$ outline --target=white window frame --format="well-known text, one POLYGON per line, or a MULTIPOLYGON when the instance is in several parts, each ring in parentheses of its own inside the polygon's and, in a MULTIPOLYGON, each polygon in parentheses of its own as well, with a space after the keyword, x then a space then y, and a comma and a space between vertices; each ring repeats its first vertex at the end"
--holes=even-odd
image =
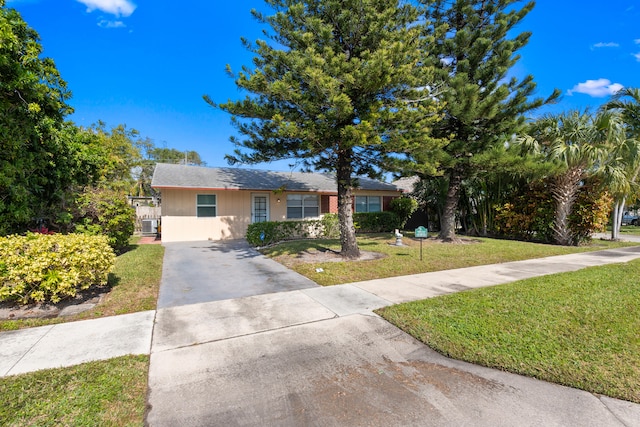
POLYGON ((356 195, 355 203, 355 207, 354 211, 357 213, 366 213, 373 212, 369 209, 371 204, 369 199, 374 198, 378 199, 378 203, 376 204, 380 209, 377 211, 372 211, 375 212, 382 212, 383 210, 383 204, 382 206, 383 201, 382 196, 362 196, 356 195), (366 205, 359 204, 358 201, 359 198, 366 198, 366 205), (366 207, 366 210, 358 210, 359 207, 366 207))
POLYGON ((301 194, 287 194, 287 198, 286 215, 287 219, 302 220, 309 218, 318 218, 320 215, 320 196, 317 194, 301 194), (290 203, 290 199, 294 197, 301 197, 301 206, 292 206, 292 208, 301 208, 301 217, 291 217, 289 213, 290 203), (315 206, 305 206, 305 198, 309 199, 311 198, 315 198, 316 204, 315 206), (307 215, 304 208, 314 208, 314 215, 307 215))
POLYGON ((196 197, 196 217, 201 218, 211 218, 216 217, 218 216, 217 201, 217 194, 213 194, 209 193, 207 194, 197 194, 196 197), (215 199, 215 203, 211 204, 208 204, 204 203, 200 204, 198 200, 200 196, 213 196, 215 199), (199 208, 214 208, 214 215, 200 215, 199 212, 199 208))

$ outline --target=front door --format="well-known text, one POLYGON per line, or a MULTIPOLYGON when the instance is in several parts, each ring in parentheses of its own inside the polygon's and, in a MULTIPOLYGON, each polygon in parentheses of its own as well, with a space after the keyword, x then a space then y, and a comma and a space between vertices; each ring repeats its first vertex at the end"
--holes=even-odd
POLYGON ((269 198, 268 194, 252 194, 252 223, 260 222, 264 222, 269 220, 269 213, 268 215, 269 207, 269 203, 268 205, 269 198))

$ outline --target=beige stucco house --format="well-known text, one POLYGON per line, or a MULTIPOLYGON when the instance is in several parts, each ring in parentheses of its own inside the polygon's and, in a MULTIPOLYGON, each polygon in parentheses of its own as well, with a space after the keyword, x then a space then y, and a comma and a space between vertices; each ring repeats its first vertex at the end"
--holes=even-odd
MULTIPOLYGON (((321 217, 324 213, 337 212, 337 187, 334 175, 321 173, 281 172, 235 168, 214 168, 167 164, 157 164, 152 181, 152 187, 161 192, 162 205, 161 232, 163 242, 233 239, 244 237, 249 224, 255 222, 296 220, 321 217)), ((355 191, 354 211, 359 212, 372 212, 385 210, 390 200, 401 195, 403 191, 394 185, 366 178, 358 178, 359 186, 355 191)))

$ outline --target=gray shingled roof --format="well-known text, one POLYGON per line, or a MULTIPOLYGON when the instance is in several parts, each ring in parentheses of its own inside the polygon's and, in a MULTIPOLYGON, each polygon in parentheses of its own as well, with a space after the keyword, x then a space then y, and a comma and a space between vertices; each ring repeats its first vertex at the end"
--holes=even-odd
MULTIPOLYGON (((249 190, 269 191, 281 188, 288 191, 338 192, 334 175, 325 173, 279 172, 253 169, 231 168, 214 168, 160 163, 156 165, 151 185, 155 188, 187 188, 210 189, 249 190)), ((362 177, 358 179, 359 189, 369 190, 401 191, 396 185, 362 177)))
POLYGON ((411 193, 415 190, 415 185, 420 181, 419 177, 415 176, 406 177, 393 181, 393 184, 407 193, 411 193))

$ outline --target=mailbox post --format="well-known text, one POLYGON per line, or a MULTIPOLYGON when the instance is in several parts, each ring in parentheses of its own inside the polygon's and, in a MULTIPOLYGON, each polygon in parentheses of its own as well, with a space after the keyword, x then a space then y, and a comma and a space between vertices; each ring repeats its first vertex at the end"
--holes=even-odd
POLYGON ((422 248, 423 244, 423 240, 428 237, 428 232, 427 228, 423 226, 419 226, 419 227, 415 229, 415 238, 419 238, 420 240, 420 259, 422 262, 423 256, 423 252, 422 248))

